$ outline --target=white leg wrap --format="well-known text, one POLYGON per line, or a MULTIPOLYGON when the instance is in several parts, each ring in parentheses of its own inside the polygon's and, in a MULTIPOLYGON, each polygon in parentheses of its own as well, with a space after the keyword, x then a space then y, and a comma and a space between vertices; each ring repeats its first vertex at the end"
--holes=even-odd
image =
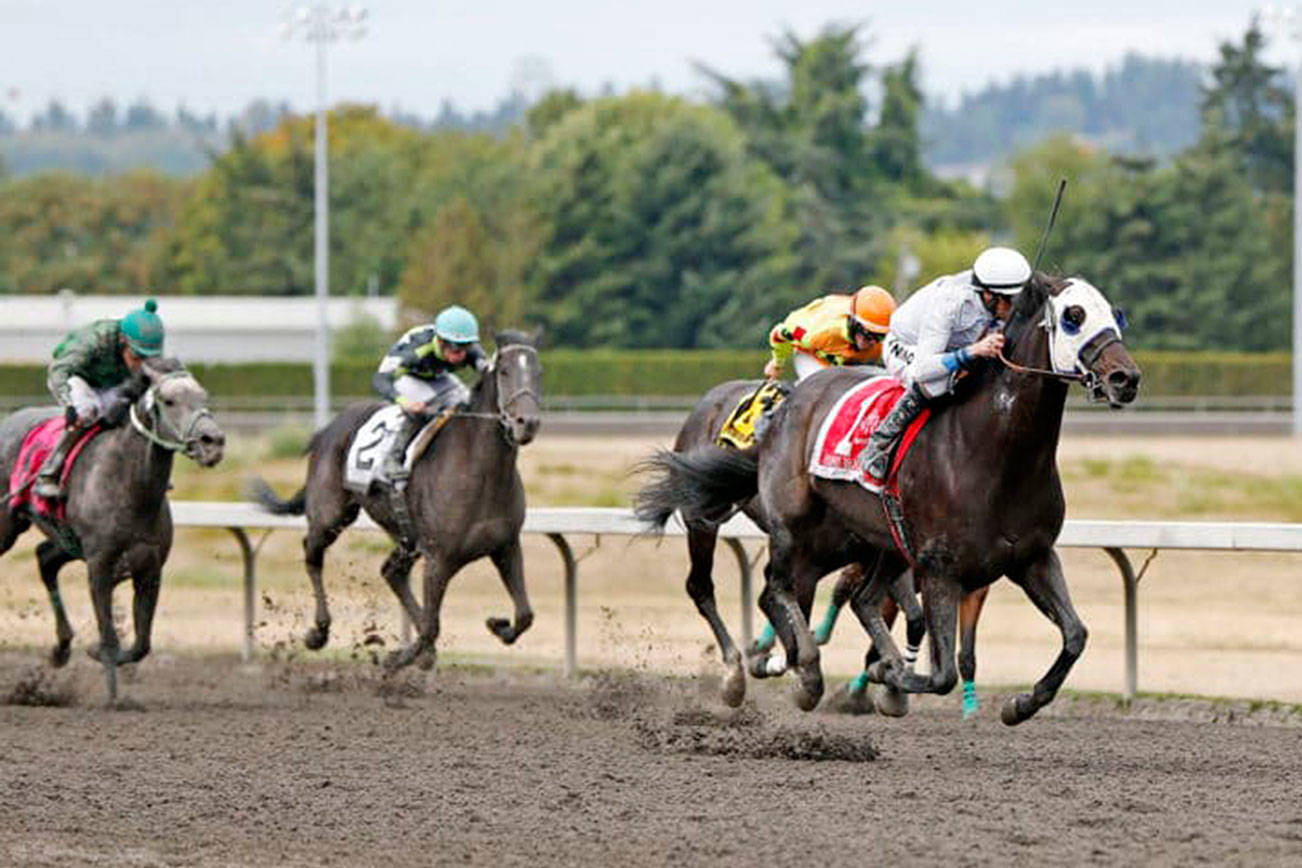
POLYGON ((773 652, 767 659, 765 665, 765 670, 769 675, 774 676, 780 675, 786 672, 787 668, 785 653, 773 652))
POLYGON ((918 658, 919 649, 918 645, 908 644, 903 655, 903 659, 907 667, 912 670, 918 658))

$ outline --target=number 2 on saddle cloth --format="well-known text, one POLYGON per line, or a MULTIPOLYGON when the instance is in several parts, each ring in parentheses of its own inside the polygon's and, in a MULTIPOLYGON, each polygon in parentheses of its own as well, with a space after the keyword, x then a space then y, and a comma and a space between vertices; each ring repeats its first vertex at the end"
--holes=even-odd
POLYGON ((750 449, 755 443, 757 434, 756 427, 763 416, 771 412, 786 398, 788 387, 778 381, 766 381, 752 393, 745 395, 738 403, 721 428, 716 440, 717 445, 742 450, 750 449))

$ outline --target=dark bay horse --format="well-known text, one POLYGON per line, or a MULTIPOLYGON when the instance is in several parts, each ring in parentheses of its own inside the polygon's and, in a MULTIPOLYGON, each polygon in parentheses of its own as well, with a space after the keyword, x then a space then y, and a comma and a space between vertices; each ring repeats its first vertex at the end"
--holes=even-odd
MULTIPOLYGON (((745 698, 745 671, 760 679, 785 672, 786 660, 766 656, 774 640, 771 626, 746 651, 746 664, 718 611, 712 572, 719 523, 735 511, 743 512, 763 530, 767 525, 754 490, 735 500, 701 512, 685 505, 681 511, 686 531, 690 565, 685 589, 711 628, 727 671, 720 696, 727 705, 737 708, 745 698)), ((664 462, 705 449, 713 449, 720 430, 743 397, 756 391, 762 380, 732 380, 714 387, 699 400, 679 430, 671 453, 663 453, 644 462, 640 469, 655 473, 663 469, 664 462)), ((833 603, 819 631, 819 643, 828 642, 837 613, 866 579, 865 568, 851 558, 851 547, 843 547, 823 562, 828 568, 817 576, 808 575, 795 591, 807 612, 812 603, 818 580, 828 572, 843 567, 833 594, 833 603)), ((667 474, 649 484, 637 495, 636 510, 640 517, 661 528, 679 505, 673 474, 667 474)), ((907 576, 902 576, 883 605, 887 617, 893 619, 897 609, 902 606, 910 622, 909 641, 912 646, 921 641, 923 630, 922 612, 907 576)), ((880 702, 882 712, 902 715, 907 707, 900 696, 880 702)), ((754 447, 739 455, 744 461, 754 462, 754 447)), ((860 684, 858 691, 861 695, 866 684, 860 684)))
POLYGON ((1136 398, 1141 373, 1123 345, 1117 318, 1101 292, 1081 279, 1063 280, 1037 274, 1020 296, 1008 326, 1005 361, 975 368, 959 394, 938 408, 900 467, 901 502, 917 587, 922 593, 932 664, 929 676, 908 671, 878 614, 888 578, 904 568, 907 560, 897 548, 880 499, 854 483, 811 478, 806 470, 818 426, 854 376, 835 370, 812 375, 779 409, 757 453, 757 466, 708 454, 683 475, 683 500, 702 510, 758 488, 762 508, 769 521, 770 561, 759 605, 774 625, 800 680, 797 702, 811 708, 824 691, 819 656, 794 588, 822 567, 828 525, 845 528, 865 545, 882 551, 882 561, 853 601, 885 658, 869 669, 870 678, 907 692, 948 692, 955 685, 954 632, 960 597, 1007 575, 1060 630, 1064 646, 1052 667, 1030 693, 1011 698, 1001 713, 1005 724, 1019 724, 1052 699, 1084 647, 1087 633, 1072 605, 1054 545, 1066 511, 1055 456, 1069 379, 1082 381, 1092 395, 1118 408, 1136 398))
MULTIPOLYGON (((88 652, 104 666, 110 703, 117 697, 116 666, 141 660, 150 652, 152 623, 158 598, 162 569, 172 546, 173 530, 167 494, 175 453, 180 452, 206 468, 218 464, 224 452, 224 434, 207 410, 207 395, 199 383, 174 360, 146 361, 139 396, 130 411, 130 423, 101 432, 89 441, 73 464, 67 484, 66 528, 74 534, 78 550, 70 550, 60 534, 42 520, 38 524, 47 537, 36 549, 40 574, 55 613, 57 643, 49 657, 56 668, 68 662, 73 634, 58 587, 58 571, 68 562, 85 559, 100 642, 88 652), (113 620, 112 593, 115 586, 129 577, 133 584, 134 644, 122 650, 113 620)), ((25 436, 34 426, 60 413, 57 408, 26 408, 0 421, 0 477, 8 480, 25 436)), ((7 496, 0 505, 0 553, 6 552, 34 520, 27 505, 11 512, 7 496)))
POLYGON ((307 484, 287 502, 279 499, 265 484, 257 480, 253 494, 264 507, 277 514, 307 514, 309 528, 304 544, 306 566, 316 600, 315 622, 303 641, 312 650, 327 644, 331 622, 322 576, 325 551, 364 508, 396 543, 380 571, 420 633, 410 645, 389 655, 385 666, 395 670, 420 658, 422 665, 433 665, 443 597, 450 579, 465 565, 484 556, 491 557, 514 604, 514 621, 489 617, 487 628, 505 644, 512 644, 532 623, 533 615, 525 588, 520 533, 525 517, 525 494, 516 463, 519 447, 532 441, 540 424, 541 372, 535 337, 512 330, 496 334, 497 350, 487 370, 472 390, 468 408, 453 415, 412 469, 405 496, 415 540, 406 541, 386 490, 360 494, 344 489, 345 460, 356 431, 383 403, 374 401, 349 407, 310 440, 307 484), (416 601, 410 589, 409 573, 418 555, 425 558, 423 606, 416 601))

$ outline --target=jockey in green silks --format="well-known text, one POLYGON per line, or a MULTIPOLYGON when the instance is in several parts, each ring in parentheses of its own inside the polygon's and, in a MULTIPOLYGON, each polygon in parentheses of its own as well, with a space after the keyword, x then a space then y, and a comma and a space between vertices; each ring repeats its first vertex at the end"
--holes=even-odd
POLYGON ((119 424, 136 395, 139 374, 145 358, 158 356, 163 352, 164 326, 156 312, 158 303, 150 298, 141 309, 132 311, 119 320, 99 320, 71 332, 54 349, 47 380, 49 390, 66 414, 69 423, 59 443, 41 467, 32 491, 35 495, 48 498, 62 498, 61 473, 68 452, 87 427, 99 422, 111 425, 119 424))
POLYGON ((454 305, 441 310, 432 324, 415 327, 404 334, 388 351, 372 379, 373 388, 382 396, 396 402, 404 410, 403 421, 379 470, 381 480, 390 483, 404 483, 408 475, 404 462, 407 444, 428 420, 467 401, 470 391, 452 372, 470 365, 482 373, 488 366, 488 360, 479 342, 478 323, 474 315, 462 307, 454 305))

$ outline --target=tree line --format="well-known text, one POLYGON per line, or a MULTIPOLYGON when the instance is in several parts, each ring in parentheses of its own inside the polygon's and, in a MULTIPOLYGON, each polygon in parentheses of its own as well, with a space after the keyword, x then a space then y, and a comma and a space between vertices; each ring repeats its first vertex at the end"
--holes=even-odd
MULTIPOLYGON (((1014 159, 1008 196, 936 176, 924 162, 923 100, 915 55, 884 61, 872 55, 860 28, 834 26, 807 40, 787 33, 773 43, 783 74, 779 81, 746 81, 703 67, 713 95, 699 102, 645 90, 591 99, 561 89, 538 100, 504 135, 415 127, 361 106, 342 106, 331 113, 331 287, 337 293, 396 292, 412 309, 428 312, 454 300, 475 309, 491 324, 544 323, 555 343, 566 346, 667 348, 759 346, 770 323, 814 295, 876 281, 902 295, 936 274, 964 268, 984 245, 1005 240, 1031 253, 1058 176, 1069 178, 1069 193, 1046 261, 1059 270, 1083 273, 1131 312, 1131 342, 1140 347, 1270 349, 1288 345, 1293 100, 1261 57, 1263 38, 1255 26, 1225 46, 1199 96, 1198 138, 1167 162, 1112 155, 1077 138, 1058 138, 1023 151, 1014 159)), ((256 135, 237 130, 203 173, 185 179, 145 171, 100 178, 49 172, 0 180, 0 291, 305 294, 312 292, 312 119, 287 114, 256 135)))

